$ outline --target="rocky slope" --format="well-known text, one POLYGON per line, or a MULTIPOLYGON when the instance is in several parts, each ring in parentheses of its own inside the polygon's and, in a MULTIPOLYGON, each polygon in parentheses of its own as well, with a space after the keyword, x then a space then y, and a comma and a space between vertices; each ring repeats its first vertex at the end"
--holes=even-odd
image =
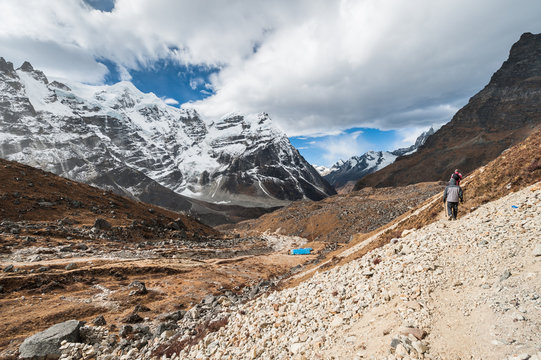
POLYGON ((541 189, 539 184, 489 204, 456 222, 440 221, 370 253, 361 259, 317 275, 296 287, 268 295, 246 304, 242 309, 247 315, 232 314, 224 328, 210 335, 187 353, 180 353, 180 358, 222 358, 230 355, 235 358, 250 359, 255 355, 263 359, 331 357, 349 359, 371 356, 391 359, 414 358, 446 359, 448 354, 486 359, 511 358, 523 353, 522 358, 535 358, 539 350, 541 318, 540 301, 541 243, 541 189), (421 331, 426 331, 428 335, 425 339, 421 331), (517 204, 517 210, 509 204, 517 204))
POLYGON ((337 189, 344 187, 347 183, 356 181, 367 175, 379 170, 393 163, 398 157, 411 154, 422 146, 430 135, 434 134, 433 128, 422 133, 416 140, 414 144, 406 148, 402 148, 392 151, 371 151, 359 156, 354 156, 345 161, 341 160, 334 165, 329 169, 322 169, 325 173, 319 172, 329 183, 337 189))
POLYGON ((425 181, 447 180, 454 169, 458 168, 466 174, 495 158, 504 150, 526 138, 541 122, 541 110, 539 106, 541 102, 541 34, 535 35, 526 32, 512 47, 508 59, 492 77, 488 85, 481 91, 470 99, 469 103, 456 113, 452 120, 427 139, 425 145, 412 155, 405 156, 387 167, 365 177, 357 183, 356 189, 368 186, 380 186, 403 185, 425 181))
POLYGON ((30 236, 34 239, 26 244, 14 243, 10 245, 4 241, 7 235, 0 237, 0 253, 9 253, 9 248, 23 247, 39 240, 45 241, 48 236, 68 236, 86 239, 99 237, 125 240, 135 242, 150 238, 157 238, 170 236, 196 240, 216 236, 222 236, 218 232, 188 216, 164 209, 160 207, 139 202, 97 188, 60 177, 51 173, 15 162, 0 159, 0 229, 7 234, 18 235, 28 230, 25 236, 30 236), (98 232, 92 230, 98 218, 102 219, 103 228, 98 227, 98 232))
POLYGON ((291 200, 308 199, 319 200, 335 192, 304 159, 290 143, 286 135, 273 126, 267 114, 245 116, 230 114, 217 121, 203 120, 195 111, 178 109, 167 105, 153 94, 143 94, 127 81, 108 86, 92 86, 71 82, 67 83, 49 82, 46 76, 26 62, 15 71, 12 64, 0 58, 0 156, 44 169, 71 179, 87 183, 144 201, 180 210, 186 210, 192 203, 178 196, 182 195, 210 202, 236 205, 269 207, 287 204, 291 200))
MULTIPOLYGON (((541 296, 541 245, 538 240, 541 236, 541 183, 538 184, 484 205, 475 212, 453 222, 442 220, 368 253, 363 258, 315 275, 298 286, 266 294, 242 305, 236 304, 226 305, 218 299, 209 300, 221 309, 200 323, 206 331, 167 333, 139 347, 108 345, 108 331, 104 328, 94 328, 88 344, 63 342, 61 359, 82 359, 88 353, 100 359, 150 359, 154 358, 181 359, 300 359, 323 358, 356 359, 371 357, 384 359, 447 359, 450 353, 460 358, 468 356, 485 359, 540 359, 541 296)), ((189 318, 178 320, 181 327, 193 321, 189 318)))

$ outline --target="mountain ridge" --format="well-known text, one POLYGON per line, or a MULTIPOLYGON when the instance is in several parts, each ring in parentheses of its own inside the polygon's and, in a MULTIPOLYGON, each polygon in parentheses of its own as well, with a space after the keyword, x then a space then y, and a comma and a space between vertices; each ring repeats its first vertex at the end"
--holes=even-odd
POLYGON ((524 33, 512 47, 508 58, 494 74, 487 85, 479 92, 470 98, 469 102, 453 116, 452 120, 429 137, 423 147, 413 154, 402 157, 390 166, 366 176, 357 182, 355 188, 372 187, 398 186, 427 181, 447 180, 452 171, 458 167, 464 175, 497 157, 501 152, 524 139, 541 124, 541 110, 538 105, 541 101, 541 34, 524 33))
POLYGON ((424 145, 428 137, 434 133, 433 126, 429 130, 425 131, 417 137, 415 143, 410 146, 405 148, 401 148, 391 151, 369 151, 359 156, 353 156, 345 161, 341 160, 336 163, 330 168, 323 169, 320 173, 331 185, 338 189, 353 181, 357 181, 363 177, 381 169, 393 163, 398 157, 411 154, 424 145))
MULTIPOLYGON (((27 61, 15 71, 12 64, 0 57, 0 125, 3 135, 0 139, 0 157, 39 167, 72 179, 92 184, 133 198, 165 204, 174 192, 174 198, 181 203, 192 202, 178 196, 188 197, 212 203, 271 208, 304 198, 318 200, 334 193, 334 189, 321 177, 290 143, 286 135, 276 128, 267 113, 249 115, 229 114, 215 121, 203 120, 195 110, 173 108, 152 94, 141 93, 131 82, 122 82, 112 85, 94 86, 71 82, 49 82, 44 73, 35 69, 27 61), (152 198, 148 192, 149 185, 161 195, 152 198)), ((174 210, 183 210, 190 205, 184 204, 174 210)))

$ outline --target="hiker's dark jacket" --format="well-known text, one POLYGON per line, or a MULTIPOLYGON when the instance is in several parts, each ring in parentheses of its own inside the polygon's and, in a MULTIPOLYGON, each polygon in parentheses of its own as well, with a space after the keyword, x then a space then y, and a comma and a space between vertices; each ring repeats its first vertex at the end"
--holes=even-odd
POLYGON ((452 179, 451 180, 446 188, 445 188, 443 196, 443 202, 453 202, 457 203, 460 201, 458 200, 463 201, 463 191, 461 187, 457 185, 456 184, 456 180, 452 179))

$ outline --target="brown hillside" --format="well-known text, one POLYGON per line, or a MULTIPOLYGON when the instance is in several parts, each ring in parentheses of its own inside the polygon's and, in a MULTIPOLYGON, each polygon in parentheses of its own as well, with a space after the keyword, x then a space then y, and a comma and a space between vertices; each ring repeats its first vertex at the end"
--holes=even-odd
POLYGON ((426 143, 414 154, 400 158, 394 163, 378 171, 363 178, 357 183, 355 188, 372 187, 397 186, 426 181, 446 180, 450 173, 457 167, 466 175, 497 157, 502 151, 526 138, 541 122, 541 34, 537 35, 526 33, 512 47, 508 59, 492 77, 488 85, 481 91, 470 99, 469 103, 456 113, 452 120, 427 139, 426 143))
POLYGON ((51 173, 18 163, 0 159, 0 216, 1 220, 35 222, 57 222, 59 226, 77 225, 77 227, 92 226, 98 217, 105 219, 113 226, 113 230, 120 228, 127 230, 121 233, 132 240, 140 240, 144 238, 163 236, 163 233, 183 229, 183 233, 188 237, 198 237, 217 236, 217 232, 211 228, 181 214, 155 206, 135 201, 97 188, 60 177, 51 173), (174 221, 178 224, 172 227, 174 221))
POLYGON ((416 207, 428 198, 442 190, 443 186, 438 183, 424 183, 396 188, 368 188, 346 194, 333 196, 317 202, 307 201, 299 201, 291 204, 270 214, 266 214, 257 219, 245 221, 232 226, 237 232, 244 236, 260 234, 266 232, 277 233, 285 235, 303 237, 311 241, 320 241, 333 244, 349 242, 352 235, 361 232, 369 232, 378 228, 411 209, 416 207))

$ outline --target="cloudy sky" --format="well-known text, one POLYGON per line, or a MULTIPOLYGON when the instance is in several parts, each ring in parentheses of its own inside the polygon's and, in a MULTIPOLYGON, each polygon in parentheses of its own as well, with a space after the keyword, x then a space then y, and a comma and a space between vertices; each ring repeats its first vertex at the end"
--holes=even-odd
POLYGON ((410 144, 421 131, 444 123, 489 81, 490 77, 507 57, 510 48, 523 32, 541 33, 541 1, 531 0, 354 0, 275 0, 271 1, 173 0, 0 0, 0 55, 17 66, 26 59, 49 76, 99 84, 128 80, 145 92, 152 91, 172 105, 196 107, 205 117, 219 117, 231 111, 246 113, 266 111, 311 163, 330 165, 339 159, 371 150, 390 150, 410 144))

